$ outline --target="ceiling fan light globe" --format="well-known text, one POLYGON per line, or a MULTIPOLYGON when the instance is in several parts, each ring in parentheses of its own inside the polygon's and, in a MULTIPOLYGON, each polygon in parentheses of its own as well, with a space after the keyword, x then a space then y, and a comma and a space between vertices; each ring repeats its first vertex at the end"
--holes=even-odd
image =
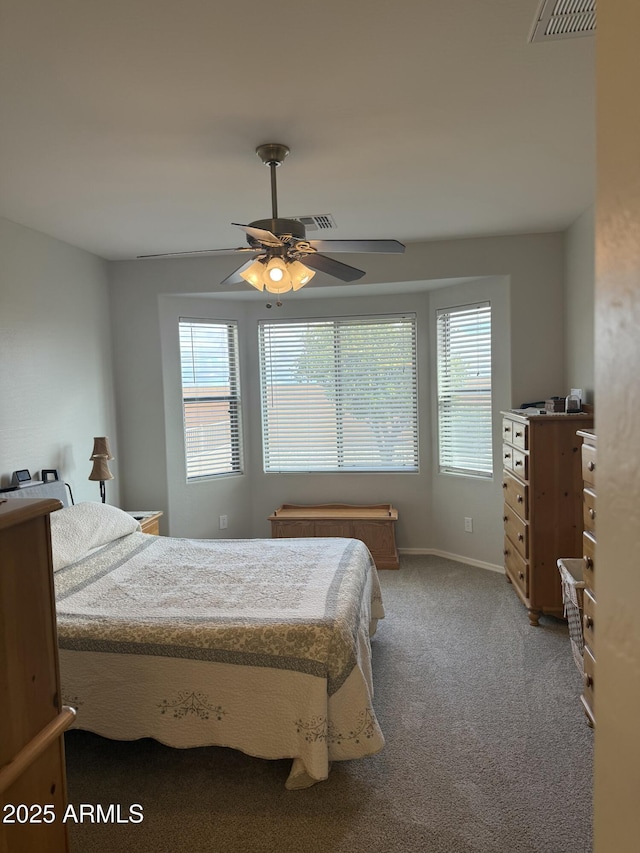
POLYGON ((257 260, 245 270, 240 272, 239 274, 245 281, 261 292, 264 288, 264 279, 265 269, 264 264, 257 260))
POLYGON ((267 263, 263 278, 265 287, 268 292, 276 294, 280 294, 291 290, 292 284, 287 265, 283 259, 279 257, 274 257, 267 263))
POLYGON ((281 257, 272 257, 266 265, 265 274, 265 283, 269 282, 278 284, 287 276, 287 266, 281 257))
POLYGON ((298 261, 295 260, 288 264, 288 271, 290 275, 292 283, 292 287, 294 291, 299 290, 311 280, 315 274, 315 272, 298 261))
POLYGON ((280 281, 274 281, 266 278, 265 283, 265 287, 268 292, 275 294, 282 294, 292 289, 292 284, 291 279, 288 274, 285 273, 280 281))

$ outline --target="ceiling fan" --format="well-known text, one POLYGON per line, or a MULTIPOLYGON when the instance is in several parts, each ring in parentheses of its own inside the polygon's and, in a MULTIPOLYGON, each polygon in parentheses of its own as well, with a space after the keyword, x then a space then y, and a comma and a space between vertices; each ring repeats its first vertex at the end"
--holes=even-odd
POLYGON ((406 246, 394 239, 353 240, 306 240, 305 225, 297 220, 278 218, 276 170, 290 152, 288 146, 277 143, 267 143, 257 146, 256 155, 270 168, 272 211, 271 219, 257 220, 246 225, 234 223, 246 233, 248 246, 236 248, 177 252, 137 256, 141 259, 212 254, 242 254, 249 257, 242 265, 223 280, 221 284, 239 284, 245 281, 257 289, 279 294, 292 289, 298 290, 310 281, 318 270, 346 282, 355 281, 365 275, 364 271, 329 257, 323 252, 403 253, 406 246))

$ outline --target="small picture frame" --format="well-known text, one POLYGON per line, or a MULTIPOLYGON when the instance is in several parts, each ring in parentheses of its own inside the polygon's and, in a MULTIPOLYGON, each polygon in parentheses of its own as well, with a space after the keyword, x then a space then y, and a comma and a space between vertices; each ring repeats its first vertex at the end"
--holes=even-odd
POLYGON ((28 469, 22 469, 13 472, 11 481, 12 485, 21 486, 28 484, 31 480, 31 476, 28 469))

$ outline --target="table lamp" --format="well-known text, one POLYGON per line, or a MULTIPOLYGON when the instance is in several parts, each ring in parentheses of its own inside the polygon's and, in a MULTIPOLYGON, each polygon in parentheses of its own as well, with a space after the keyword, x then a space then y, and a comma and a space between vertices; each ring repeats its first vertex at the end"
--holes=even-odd
POLYGON ((99 481, 101 501, 105 504, 106 494, 105 480, 113 480, 113 475, 110 470, 108 465, 108 461, 114 458, 111 453, 107 437, 94 437, 94 444, 92 453, 90 459, 93 463, 93 467, 88 479, 91 481, 99 481))

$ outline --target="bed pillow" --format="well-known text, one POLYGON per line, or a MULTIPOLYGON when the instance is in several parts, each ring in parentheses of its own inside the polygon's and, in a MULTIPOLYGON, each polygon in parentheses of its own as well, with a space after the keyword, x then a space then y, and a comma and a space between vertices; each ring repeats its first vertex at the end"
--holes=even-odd
POLYGON ((141 529, 139 522, 129 514, 114 506, 95 502, 84 502, 52 512, 50 516, 53 565, 54 572, 76 561, 93 549, 141 529))

